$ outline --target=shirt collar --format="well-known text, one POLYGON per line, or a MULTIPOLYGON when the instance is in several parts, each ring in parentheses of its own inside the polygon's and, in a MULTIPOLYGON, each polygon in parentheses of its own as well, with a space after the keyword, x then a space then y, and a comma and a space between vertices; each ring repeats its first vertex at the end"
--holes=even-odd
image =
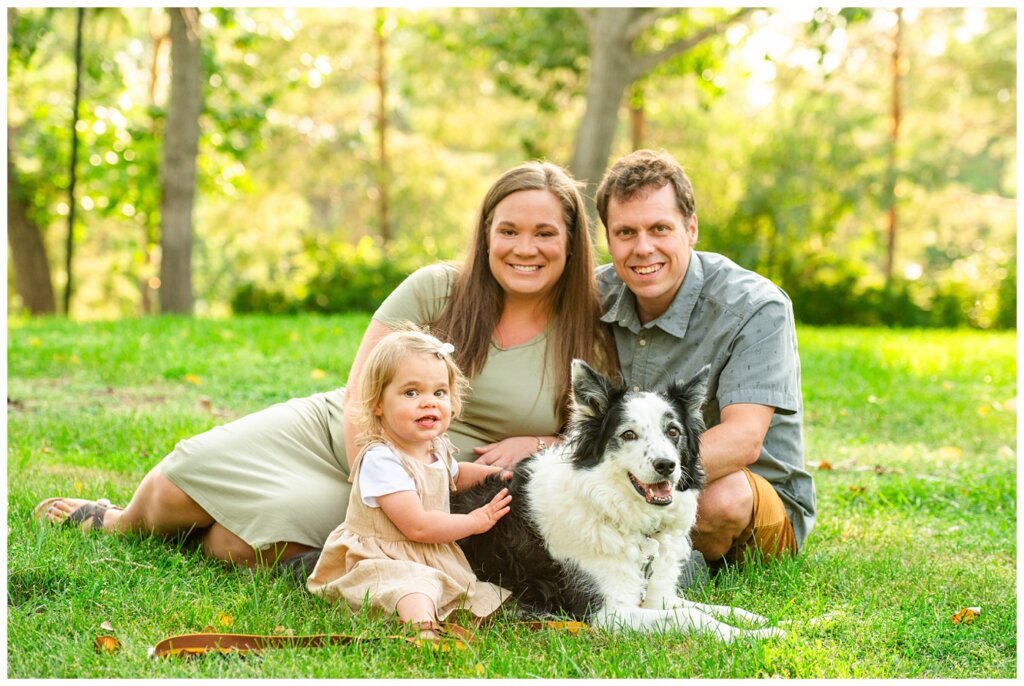
POLYGON ((680 288, 668 309, 659 317, 643 326, 640 322, 637 313, 635 296, 624 283, 619 286, 619 291, 600 320, 606 323, 616 323, 637 335, 642 328, 657 326, 666 332, 680 339, 684 337, 692 314, 704 284, 704 270, 699 251, 692 251, 686 275, 680 288))

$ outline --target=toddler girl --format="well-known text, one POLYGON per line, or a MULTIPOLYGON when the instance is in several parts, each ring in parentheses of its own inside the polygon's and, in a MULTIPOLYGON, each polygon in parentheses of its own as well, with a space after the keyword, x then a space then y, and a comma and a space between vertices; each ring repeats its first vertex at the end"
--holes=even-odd
POLYGON ((510 496, 504 488, 490 503, 467 514, 451 514, 448 491, 470 487, 501 468, 468 462, 458 463, 445 434, 453 415, 458 416, 466 381, 452 359, 453 346, 421 331, 398 331, 385 336, 374 348, 362 368, 359 414, 361 451, 354 464, 350 478, 353 484, 345 521, 330 534, 306 587, 331 599, 343 599, 354 609, 366 602, 420 628, 420 638, 436 638, 438 622, 460 606, 483 618, 493 613, 510 593, 503 588, 477 580, 455 540, 487 531, 509 511, 510 496))

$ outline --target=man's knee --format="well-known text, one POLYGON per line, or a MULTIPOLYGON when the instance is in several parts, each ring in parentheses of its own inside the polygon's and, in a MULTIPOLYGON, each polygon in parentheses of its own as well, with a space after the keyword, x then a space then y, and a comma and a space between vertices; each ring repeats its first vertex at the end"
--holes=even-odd
POLYGON ((698 512, 696 528, 698 532, 706 533, 718 531, 729 532, 734 536, 739 535, 751 522, 753 511, 753 493, 745 474, 741 471, 721 478, 711 483, 702 493, 698 501, 698 512))

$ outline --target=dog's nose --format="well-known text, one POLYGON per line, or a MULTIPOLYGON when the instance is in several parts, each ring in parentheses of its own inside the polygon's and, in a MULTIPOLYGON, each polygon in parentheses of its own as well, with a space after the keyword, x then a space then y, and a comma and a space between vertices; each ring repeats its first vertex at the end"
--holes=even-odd
POLYGON ((653 461, 653 466, 656 472, 661 475, 666 477, 671 475, 675 468, 676 462, 672 460, 663 458, 658 458, 653 461))

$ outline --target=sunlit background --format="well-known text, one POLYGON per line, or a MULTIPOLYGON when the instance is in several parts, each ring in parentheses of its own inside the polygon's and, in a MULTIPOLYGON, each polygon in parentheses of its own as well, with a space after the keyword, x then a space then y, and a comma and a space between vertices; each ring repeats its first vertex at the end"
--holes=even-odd
MULTIPOLYGON (((696 188, 702 249, 716 250, 772 278, 791 294, 802 322, 1012 328, 1016 309, 1016 10, 1009 8, 802 9, 757 10, 632 82, 620 106, 611 159, 637 147, 666 148, 687 168, 696 188)), ((342 292, 363 289, 370 302, 411 269, 437 259, 457 259, 485 189, 505 169, 525 159, 543 158, 569 166, 578 147, 592 61, 586 27, 574 9, 518 8, 494 9, 232 9, 201 12, 204 96, 194 214, 193 281, 196 314, 222 316, 234 311, 328 310, 359 306, 342 292)), ((171 73, 165 9, 89 9, 85 16, 70 314, 77 319, 132 316, 159 310, 161 145, 171 73)), ((27 198, 28 215, 43 236, 58 307, 65 287, 76 9, 8 9, 8 130, 12 192, 27 198)), ((658 50, 733 12, 715 8, 664 10, 633 42, 637 53, 658 50)), ((9 260, 8 307, 15 318, 24 312, 9 260)))

